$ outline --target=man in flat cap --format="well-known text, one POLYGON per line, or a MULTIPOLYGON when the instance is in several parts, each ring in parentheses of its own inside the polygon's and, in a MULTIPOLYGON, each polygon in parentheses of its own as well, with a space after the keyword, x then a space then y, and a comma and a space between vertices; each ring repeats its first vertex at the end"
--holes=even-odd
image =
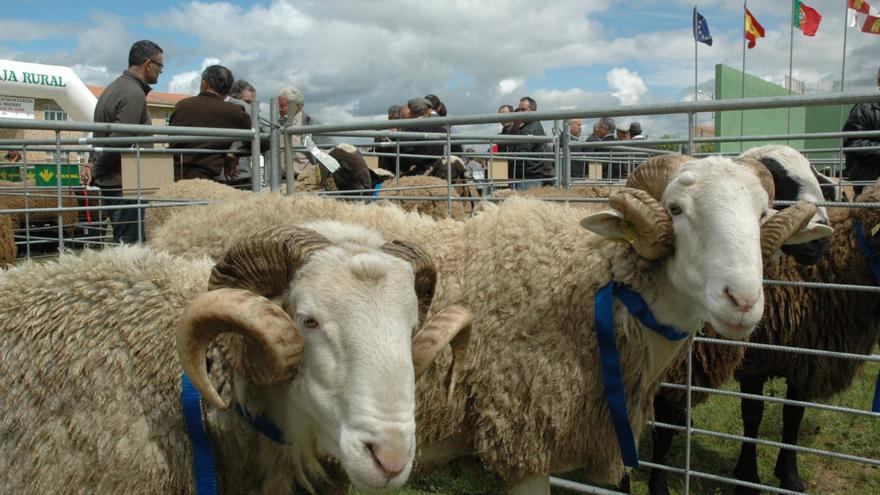
MULTIPOLYGON (((439 158, 444 156, 444 144, 429 144, 423 145, 413 144, 399 147, 401 155, 428 155, 424 157, 412 157, 400 156, 400 168, 402 176, 411 175, 421 175, 439 158)), ((411 118, 430 119, 432 106, 429 100, 422 98, 413 98, 407 101, 407 106, 411 118)), ((447 129, 440 125, 429 125, 413 126, 401 129, 402 132, 436 133, 445 134, 447 129)))

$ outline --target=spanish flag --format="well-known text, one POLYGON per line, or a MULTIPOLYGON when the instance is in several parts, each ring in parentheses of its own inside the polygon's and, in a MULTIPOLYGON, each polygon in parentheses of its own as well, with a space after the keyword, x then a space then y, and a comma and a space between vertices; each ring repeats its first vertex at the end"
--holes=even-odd
POLYGON ((745 22, 745 31, 744 33, 745 37, 749 42, 747 46, 750 49, 756 45, 756 40, 765 36, 764 28, 761 26, 748 9, 746 9, 745 22))
POLYGON ((864 14, 870 14, 870 6, 867 1, 861 0, 848 0, 848 8, 864 14))

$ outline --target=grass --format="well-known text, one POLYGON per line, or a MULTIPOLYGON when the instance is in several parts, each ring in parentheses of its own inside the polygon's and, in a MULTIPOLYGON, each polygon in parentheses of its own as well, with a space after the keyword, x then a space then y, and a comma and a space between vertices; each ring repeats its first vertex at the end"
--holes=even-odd
MULTIPOLYGON (((811 409, 807 409, 802 425, 800 438, 802 446, 860 456, 880 460, 880 421, 874 418, 811 409)), ((880 494, 880 468, 811 454, 799 453, 799 466, 809 494, 872 495, 880 494)), ((493 476, 483 471, 476 460, 459 460, 450 466, 412 477, 406 488, 396 491, 396 495, 446 494, 451 495, 492 495, 504 493, 502 484, 493 476)), ((695 470, 730 477, 739 451, 739 443, 712 437, 693 435, 690 466, 695 470)), ((735 434, 742 434, 738 399, 714 396, 709 401, 694 410, 693 427, 735 434)), ((864 410, 870 409, 880 363, 868 363, 856 378, 851 388, 830 400, 829 404, 864 410)), ((766 404, 759 438, 781 441, 782 405, 766 404)), ((758 445, 759 472, 765 485, 778 486, 773 470, 778 449, 758 445)), ((690 492, 694 494, 733 494, 733 485, 691 477, 690 492)), ((684 435, 677 435, 668 463, 673 466, 684 466, 684 435)), ((632 494, 637 495, 647 494, 648 469, 640 469, 633 474, 632 494)), ((783 380, 772 380, 765 388, 765 395, 784 398, 785 386, 783 380)), ((670 491, 677 494, 683 493, 683 477, 669 473, 670 491)), ((646 434, 639 456, 644 459, 650 458, 650 437, 646 434)), ((561 477, 582 481, 575 472, 561 477)), ((739 390, 735 381, 724 387, 729 390, 739 390)), ((571 492, 554 488, 553 494, 565 494, 571 492)), ((359 495, 363 493, 351 488, 348 495, 359 495)))

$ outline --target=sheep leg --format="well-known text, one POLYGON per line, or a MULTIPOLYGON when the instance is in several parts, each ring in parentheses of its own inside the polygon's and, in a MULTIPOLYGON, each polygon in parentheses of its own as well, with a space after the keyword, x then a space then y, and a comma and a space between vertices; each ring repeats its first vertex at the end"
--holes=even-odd
POLYGON ((509 495, 550 495, 550 486, 549 475, 544 475, 542 476, 535 476, 524 479, 510 486, 508 490, 509 495))
MULTIPOLYGON (((789 449, 781 449, 775 466, 774 473, 780 481, 781 488, 798 492, 804 492, 805 486, 799 474, 797 462, 797 451, 789 449)), ((782 442, 787 444, 798 445, 798 437, 801 423, 806 408, 800 406, 786 405, 783 408, 783 423, 782 442)), ((801 391, 795 386, 788 384, 786 397, 790 400, 802 400, 801 391)))
MULTIPOLYGON (((686 420, 684 412, 678 403, 667 400, 658 394, 654 399, 655 420, 659 422, 684 426, 686 420)), ((656 426, 653 430, 653 440, 652 463, 665 465, 676 431, 671 429, 656 426)), ((649 495, 669 495, 667 471, 659 469, 652 469, 649 478, 649 495)))
MULTIPOLYGON (((742 442, 737 464, 734 473, 735 477, 740 480, 755 483, 761 483, 757 467, 756 443, 742 442)), ((741 412, 744 429, 744 436, 751 438, 757 438, 763 414, 764 406, 763 400, 741 399, 741 412)), ((740 390, 744 393, 762 396, 766 377, 747 377, 740 380, 740 390)), ((735 492, 738 495, 757 495, 761 491, 737 485, 735 492)))

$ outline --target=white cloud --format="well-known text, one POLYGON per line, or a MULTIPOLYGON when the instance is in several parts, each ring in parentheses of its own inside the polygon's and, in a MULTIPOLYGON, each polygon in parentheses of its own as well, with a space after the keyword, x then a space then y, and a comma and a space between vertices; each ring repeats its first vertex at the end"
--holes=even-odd
POLYGON ((499 81, 498 86, 499 92, 502 97, 507 95, 513 92, 523 84, 525 80, 521 79, 508 78, 503 80, 499 81))
POLYGON ((625 68, 615 67, 607 73, 606 78, 609 86, 611 90, 611 94, 620 100, 621 104, 626 105, 638 104, 642 96, 646 94, 648 89, 641 77, 636 73, 625 68))
POLYGON ((190 95, 196 95, 199 90, 201 72, 210 65, 220 64, 221 60, 217 58, 207 58, 202 60, 200 70, 196 71, 188 71, 174 75, 168 85, 169 92, 190 95))

